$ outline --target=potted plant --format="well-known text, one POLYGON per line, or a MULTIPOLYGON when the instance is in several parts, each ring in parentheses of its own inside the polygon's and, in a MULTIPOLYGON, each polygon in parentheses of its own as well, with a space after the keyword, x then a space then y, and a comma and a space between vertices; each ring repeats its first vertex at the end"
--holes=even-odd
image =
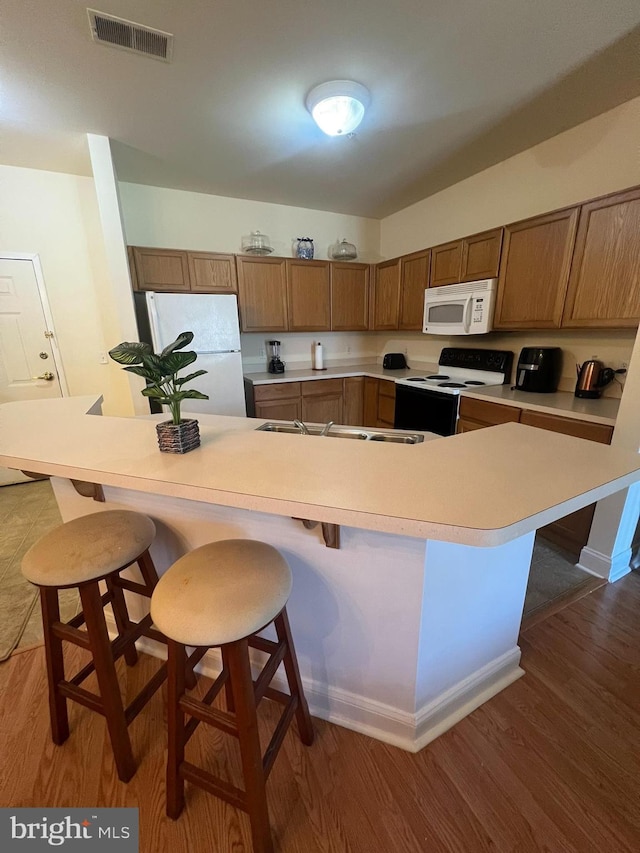
POLYGON ((194 336, 191 331, 181 333, 175 341, 167 346, 158 354, 154 353, 151 345, 143 342, 123 342, 109 351, 110 357, 119 364, 125 365, 124 369, 142 377, 147 380, 147 386, 142 391, 143 395, 169 407, 173 419, 156 425, 160 450, 166 452, 185 453, 200 445, 198 421, 194 419, 181 419, 181 402, 186 399, 209 399, 208 395, 192 389, 184 390, 183 386, 194 378, 206 374, 207 370, 199 370, 179 378, 177 373, 198 359, 195 351, 179 352, 192 341, 194 336))

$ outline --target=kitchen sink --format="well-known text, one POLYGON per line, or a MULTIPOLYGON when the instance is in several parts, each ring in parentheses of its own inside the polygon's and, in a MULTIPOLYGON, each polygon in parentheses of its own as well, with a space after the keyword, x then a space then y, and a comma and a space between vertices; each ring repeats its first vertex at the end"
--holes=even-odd
MULTIPOLYGON (((361 440, 379 441, 406 444, 416 444, 424 441, 424 436, 420 433, 414 433, 391 430, 383 430, 343 426, 333 426, 327 431, 324 425, 306 424, 307 434, 326 437, 334 437, 361 440)), ((291 422, 266 422, 255 429, 263 431, 292 434, 304 434, 298 426, 291 422)))

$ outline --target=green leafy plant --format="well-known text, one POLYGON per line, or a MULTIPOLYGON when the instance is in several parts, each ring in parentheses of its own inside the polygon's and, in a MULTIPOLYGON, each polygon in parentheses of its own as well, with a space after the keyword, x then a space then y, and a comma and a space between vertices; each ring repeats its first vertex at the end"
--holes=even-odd
POLYGON ((169 407, 172 417, 172 422, 177 425, 181 422, 180 408, 183 399, 209 399, 208 395, 192 389, 182 390, 185 384, 199 376, 206 374, 207 370, 198 370, 183 377, 177 377, 178 372, 196 361, 197 355, 195 351, 179 352, 192 341, 194 336, 192 332, 182 332, 175 341, 167 346, 158 354, 154 353, 151 345, 143 342, 123 342, 109 351, 110 358, 124 366, 125 370, 145 378, 148 382, 147 387, 142 390, 143 395, 169 407))

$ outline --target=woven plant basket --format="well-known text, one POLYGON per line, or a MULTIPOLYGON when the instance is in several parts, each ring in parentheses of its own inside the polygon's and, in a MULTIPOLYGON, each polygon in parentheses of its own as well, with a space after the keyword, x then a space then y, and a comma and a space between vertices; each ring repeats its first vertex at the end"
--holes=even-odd
POLYGON ((159 449, 163 452, 184 454, 200 446, 200 439, 198 421, 194 419, 182 419, 179 424, 175 424, 171 421, 167 421, 156 424, 156 428, 158 439, 159 449))

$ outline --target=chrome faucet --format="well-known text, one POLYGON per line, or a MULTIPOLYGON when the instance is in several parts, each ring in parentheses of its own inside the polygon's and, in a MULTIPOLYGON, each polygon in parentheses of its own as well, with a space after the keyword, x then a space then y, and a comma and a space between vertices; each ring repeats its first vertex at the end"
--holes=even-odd
POLYGON ((301 434, 309 435, 310 434, 308 429, 306 425, 300 420, 294 420, 293 423, 299 430, 301 434))
POLYGON ((331 428, 334 424, 334 421, 330 421, 325 424, 320 434, 322 436, 328 436, 328 434, 331 428))

